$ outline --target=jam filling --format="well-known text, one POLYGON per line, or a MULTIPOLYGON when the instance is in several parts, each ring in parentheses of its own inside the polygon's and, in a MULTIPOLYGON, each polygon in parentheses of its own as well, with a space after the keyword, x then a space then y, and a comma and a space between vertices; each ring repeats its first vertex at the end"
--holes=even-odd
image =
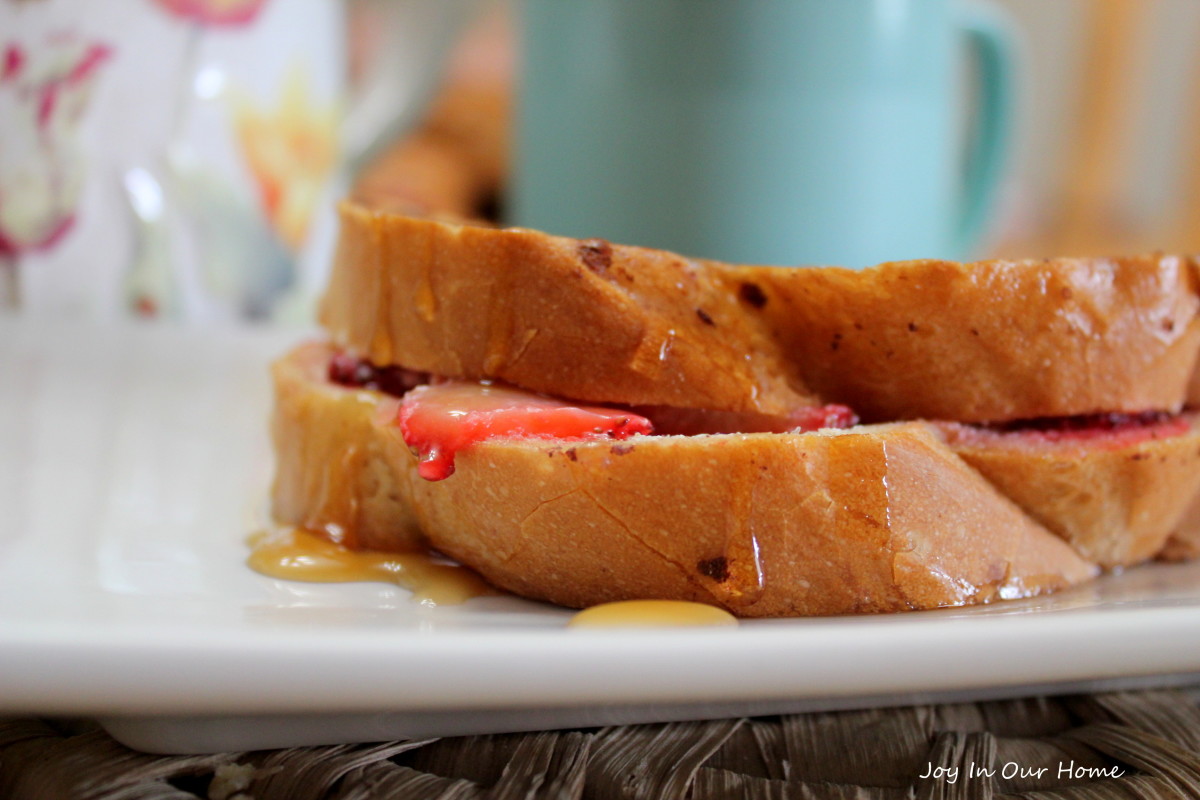
POLYGON ((575 441, 612 439, 619 440, 638 434, 651 434, 654 428, 649 420, 626 410, 574 404, 514 388, 487 383, 449 381, 414 389, 405 395, 397 419, 405 443, 417 453, 419 460, 418 473, 427 480, 441 480, 453 474, 455 457, 458 452, 480 442, 498 438, 547 439, 575 441))
POLYGON ((1134 413, 1113 412, 1063 417, 1055 417, 1021 420, 977 426, 979 430, 1000 434, 1012 434, 1044 442, 1097 442, 1113 448, 1123 447, 1151 440, 1167 438, 1187 433, 1190 429, 1190 422, 1182 416, 1163 411, 1146 411, 1134 413))
POLYGON ((835 404, 797 408, 786 414, 773 415, 757 413, 722 411, 661 406, 633 407, 634 411, 652 420, 656 431, 661 434, 686 436, 708 434, 757 433, 800 433, 829 428, 848 428, 858 424, 858 418, 848 406, 835 404))
POLYGON ((445 379, 400 367, 380 367, 342 352, 332 357, 328 369, 328 380, 342 386, 382 392, 403 399, 396 421, 406 444, 419 456, 419 475, 430 480, 441 480, 453 474, 456 453, 479 442, 499 438, 530 438, 575 441, 625 439, 634 435, 684 435, 769 432, 805 432, 828 428, 848 428, 858 423, 858 417, 845 405, 803 407, 786 414, 774 415, 665 407, 625 408, 578 404, 489 381, 474 382, 445 379))
POLYGON ((430 382, 430 374, 399 367, 378 367, 368 362, 343 353, 337 353, 331 358, 328 369, 328 379, 333 383, 350 388, 359 388, 379 391, 397 397, 402 397, 410 390, 430 382))
MULTIPOLYGON (((769 432, 806 432, 829 428, 850 428, 859 422, 850 407, 834 404, 801 408, 779 415, 653 406, 626 408, 579 404, 490 381, 475 382, 446 379, 400 367, 380 367, 341 352, 333 356, 328 367, 328 380, 342 386, 379 391, 403 399, 396 420, 405 442, 419 457, 419 475, 429 480, 441 480, 453 474, 456 453, 475 444, 489 439, 518 438, 577 441, 625 439, 635 435, 690 435, 769 432)), ((1187 433, 1191 427, 1186 418, 1160 410, 1135 413, 1112 412, 1064 417, 1053 417, 964 426, 982 436, 994 435, 1017 441, 1052 443, 1084 443, 1110 450, 1187 433)))

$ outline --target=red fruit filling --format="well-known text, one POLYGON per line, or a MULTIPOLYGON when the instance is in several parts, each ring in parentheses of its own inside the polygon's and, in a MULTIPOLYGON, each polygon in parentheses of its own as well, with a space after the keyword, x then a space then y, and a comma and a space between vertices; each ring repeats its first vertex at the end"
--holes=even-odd
MULTIPOLYGON (((636 434, 684 435, 768 432, 805 432, 828 428, 849 428, 859 420, 849 407, 835 404, 805 407, 780 415, 650 406, 630 410, 578 404, 502 385, 448 380, 400 367, 380 367, 340 352, 331 359, 328 372, 329 381, 348 387, 375 390, 405 399, 397 418, 405 441, 420 457, 419 474, 428 480, 441 480, 453 474, 455 453, 478 442, 501 438, 530 438, 570 440, 623 439, 636 434)), ((1022 420, 990 424, 953 426, 960 441, 966 436, 1000 436, 1013 441, 1084 444, 1115 449, 1188 433, 1192 426, 1186 417, 1161 411, 1133 413, 1118 412, 1022 420)))
POLYGON ((1016 435, 1029 440, 1054 443, 1087 443, 1115 449, 1138 444, 1149 440, 1162 439, 1187 433, 1191 427, 1189 421, 1182 416, 1161 411, 1147 411, 1138 413, 1103 413, 1075 416, 1023 420, 980 426, 980 430, 994 433, 1016 435))
MULTIPOLYGON (((594 439, 621 439, 636 434, 684 435, 768 432, 805 432, 828 428, 851 428, 859 420, 850 408, 835 404, 805 407, 780 415, 650 406, 628 410, 576 404, 498 384, 451 381, 401 367, 380 367, 340 352, 330 360, 328 376, 332 382, 349 387, 375 390, 406 399, 398 415, 405 441, 421 455, 420 475, 435 481, 453 473, 455 453, 475 443, 493 438, 594 439)), ((1191 430, 1189 419, 1162 410, 1136 413, 1115 412, 1021 420, 979 425, 955 425, 955 438, 995 435, 1018 442, 1075 443, 1114 449, 1184 434, 1191 430)))
POLYGON ((420 455, 419 473, 428 480, 442 480, 453 473, 455 453, 481 441, 500 438, 532 438, 570 440, 623 439, 636 434, 662 433, 676 435, 769 432, 803 432, 826 428, 845 428, 857 424, 858 418, 847 406, 835 405, 801 408, 787 414, 777 415, 663 407, 648 407, 634 410, 578 404, 502 385, 450 380, 399 367, 380 367, 341 352, 333 356, 328 367, 328 380, 339 385, 383 392, 404 399, 397 420, 406 443, 420 455))
POLYGON ((636 412, 650 419, 659 434, 684 435, 767 432, 772 433, 806 432, 827 428, 848 428, 857 424, 858 419, 851 409, 842 405, 830 405, 799 408, 787 414, 775 415, 658 406, 633 408, 636 412))
POLYGON ((811 406, 795 410, 788 415, 788 419, 794 424, 793 431, 803 432, 817 430, 825 428, 849 428, 858 424, 859 419, 852 409, 844 405, 836 404, 828 404, 824 406, 811 406))
MULTIPOLYGON (((805 432, 827 428, 848 428, 858 423, 858 418, 848 406, 835 404, 822 406, 803 407, 786 414, 777 415, 657 406, 632 407, 632 414, 650 419, 656 432, 671 435, 773 432, 805 432)), ((330 381, 348 387, 376 390, 398 397, 421 385, 442 383, 447 379, 400 367, 378 367, 368 362, 343 353, 336 353, 330 361, 328 375, 330 381)))
POLYGON ((327 376, 331 382, 353 388, 363 388, 383 392, 400 398, 412 389, 429 382, 430 378, 429 374, 400 367, 378 367, 368 362, 343 353, 335 353, 330 362, 327 376))
POLYGON ((526 438, 570 440, 624 439, 636 434, 650 434, 653 428, 649 420, 632 412, 595 406, 578 405, 513 388, 485 383, 448 382, 415 388, 406 394, 397 417, 404 442, 419 455, 418 473, 427 480, 441 480, 453 474, 455 455, 461 450, 483 441, 501 438, 526 438))

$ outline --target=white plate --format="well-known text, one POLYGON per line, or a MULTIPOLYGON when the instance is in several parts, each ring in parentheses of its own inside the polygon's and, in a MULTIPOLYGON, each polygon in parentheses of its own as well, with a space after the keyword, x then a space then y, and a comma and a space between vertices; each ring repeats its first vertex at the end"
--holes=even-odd
POLYGON ((479 598, 459 607, 424 607, 391 586, 299 584, 267 579, 245 568, 245 537, 262 518, 271 464, 266 439, 268 392, 265 364, 299 335, 136 327, 67 327, 0 318, 0 712, 98 716, 112 734, 134 747, 161 752, 187 752, 753 714, 1155 684, 1200 678, 1200 564, 1145 567, 1049 598, 968 609, 874 617, 746 622, 740 628, 642 632, 563 629, 570 612, 511 598, 479 598))

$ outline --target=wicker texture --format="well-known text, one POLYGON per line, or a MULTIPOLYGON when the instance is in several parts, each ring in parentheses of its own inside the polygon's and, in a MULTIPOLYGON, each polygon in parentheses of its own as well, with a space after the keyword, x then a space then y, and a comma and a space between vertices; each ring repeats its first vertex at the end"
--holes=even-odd
POLYGON ((195 800, 364 800, 371 798, 437 800, 531 800, 567 798, 586 800, 709 800, 720 798, 887 800, 902 798, 984 800, 1166 799, 1200 798, 1200 690, 1140 692, 798 715, 784 717, 617 727, 592 730, 483 736, 363 746, 341 746, 167 758, 131 752, 94 727, 19 720, 0 722, 0 796, 9 800, 195 800))

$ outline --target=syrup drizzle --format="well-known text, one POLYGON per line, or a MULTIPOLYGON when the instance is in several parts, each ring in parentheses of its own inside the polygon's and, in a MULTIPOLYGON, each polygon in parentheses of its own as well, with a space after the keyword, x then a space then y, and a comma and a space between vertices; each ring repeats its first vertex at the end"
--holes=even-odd
POLYGON ((249 538, 251 552, 246 563, 254 570, 269 577, 306 582, 381 582, 394 584, 413 592, 413 600, 428 605, 458 605, 473 597, 496 593, 478 575, 464 567, 439 561, 425 553, 391 553, 351 550, 308 531, 288 528, 275 532, 259 532, 249 538))
POLYGON ((661 600, 633 600, 607 603, 587 608, 575 614, 568 623, 568 627, 638 627, 651 628, 674 627, 733 627, 738 625, 737 619, 727 612, 714 606, 694 602, 661 600))

